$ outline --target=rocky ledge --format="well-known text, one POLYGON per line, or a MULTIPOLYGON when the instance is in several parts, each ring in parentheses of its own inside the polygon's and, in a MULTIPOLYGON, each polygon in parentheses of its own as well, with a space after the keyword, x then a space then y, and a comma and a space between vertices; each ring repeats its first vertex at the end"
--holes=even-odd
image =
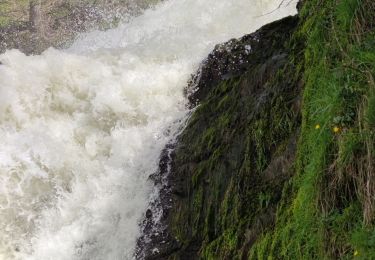
POLYGON ((375 259, 375 30, 375 4, 373 0, 348 1, 330 0, 304 0, 298 17, 289 17, 265 26, 254 33, 218 46, 208 57, 187 89, 193 112, 184 130, 175 144, 165 150, 160 162, 160 172, 153 177, 161 189, 161 197, 147 213, 144 236, 139 240, 139 257, 149 259, 375 259))
POLYGON ((296 149, 296 134, 300 125, 300 96, 301 88, 288 47, 293 33, 298 23, 298 17, 289 17, 265 26, 253 33, 217 46, 203 63, 201 68, 193 78, 187 89, 187 94, 194 111, 187 126, 174 145, 168 146, 160 160, 160 172, 152 177, 161 188, 160 201, 153 203, 146 215, 144 236, 140 239, 138 257, 143 259, 196 259, 200 258, 225 259, 247 254, 248 250, 263 230, 271 227, 274 223, 276 207, 281 197, 283 184, 292 176, 291 168, 296 149))

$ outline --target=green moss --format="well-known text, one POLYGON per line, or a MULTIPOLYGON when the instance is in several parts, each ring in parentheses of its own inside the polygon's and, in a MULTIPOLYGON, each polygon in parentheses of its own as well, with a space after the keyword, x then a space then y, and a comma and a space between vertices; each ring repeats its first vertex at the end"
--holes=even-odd
MULTIPOLYGON (((220 83, 212 88, 194 113, 180 139, 176 154, 175 164, 179 167, 173 171, 177 178, 183 178, 186 197, 180 198, 172 213, 172 234, 177 237, 183 246, 170 259, 176 259, 195 250, 199 257, 207 259, 238 259, 246 256, 249 246, 262 232, 272 226, 276 206, 280 199, 284 180, 288 178, 289 165, 270 165, 274 157, 284 160, 292 160, 294 152, 289 149, 292 134, 299 126, 299 112, 290 110, 297 100, 299 92, 296 86, 299 78, 295 76, 295 64, 291 62, 284 66, 288 58, 279 55, 285 50, 284 42, 288 40, 289 34, 278 34, 284 41, 273 41, 275 45, 269 53, 261 52, 252 60, 254 64, 247 72, 240 76, 220 83), (268 180, 263 180, 262 175, 267 169, 268 180), (285 172, 278 174, 279 167, 286 167, 285 172), (279 57, 280 61, 275 64, 274 57, 279 57), (263 67, 259 64, 260 60, 266 63, 263 67), (285 80, 284 75, 288 75, 289 80, 285 80)), ((280 23, 277 30, 290 30, 280 23)), ((268 34, 273 34, 271 29, 268 34)))
POLYGON ((285 32, 279 28, 269 35, 267 48, 255 51, 247 71, 239 76, 213 86, 195 112, 180 139, 180 146, 176 151, 177 176, 183 178, 186 196, 180 200, 172 214, 174 232, 182 241, 182 248, 171 257, 178 259, 188 252, 195 252, 197 258, 210 259, 321 259, 375 259, 375 200, 374 169, 375 81, 375 6, 371 0, 328 1, 310 0, 305 2, 300 14, 300 20, 297 30, 285 32), (286 57, 276 69, 269 65, 270 58, 287 52, 286 57), (297 149, 292 145, 296 142, 297 149))
POLYGON ((0 27, 2 27, 8 25, 10 21, 9 18, 5 17, 0 17, 0 27))

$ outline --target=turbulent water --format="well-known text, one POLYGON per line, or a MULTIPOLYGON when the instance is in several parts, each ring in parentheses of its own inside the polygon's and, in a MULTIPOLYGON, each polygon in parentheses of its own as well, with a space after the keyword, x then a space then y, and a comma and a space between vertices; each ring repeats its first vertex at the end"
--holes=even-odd
POLYGON ((97 31, 81 35, 69 50, 49 49, 39 56, 26 56, 15 49, 0 55, 0 160, 0 259, 70 260, 75 259, 131 259, 140 233, 139 225, 144 215, 153 185, 147 178, 157 170, 159 156, 163 148, 174 135, 188 113, 183 90, 190 76, 216 44, 253 31, 266 23, 295 12, 295 3, 282 6, 279 10, 263 16, 277 8, 281 0, 170 0, 162 3, 127 23, 106 32, 97 31))

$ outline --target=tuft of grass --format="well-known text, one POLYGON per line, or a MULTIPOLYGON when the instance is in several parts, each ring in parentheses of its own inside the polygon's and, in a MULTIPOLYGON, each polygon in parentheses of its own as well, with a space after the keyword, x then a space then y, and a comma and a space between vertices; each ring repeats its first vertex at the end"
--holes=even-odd
POLYGON ((375 127, 375 93, 371 93, 369 97, 368 97, 366 113, 365 116, 366 122, 369 128, 374 129, 375 127))

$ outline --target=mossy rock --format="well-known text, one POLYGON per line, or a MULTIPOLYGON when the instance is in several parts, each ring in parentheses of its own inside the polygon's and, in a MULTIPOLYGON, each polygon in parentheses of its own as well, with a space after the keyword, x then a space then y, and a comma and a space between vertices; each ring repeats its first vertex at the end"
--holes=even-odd
POLYGON ((298 22, 298 17, 289 17, 263 27, 254 33, 218 46, 204 63, 198 77, 193 79, 191 85, 196 87, 196 91, 192 93, 187 92, 192 105, 198 104, 186 128, 179 138, 172 157, 169 181, 173 203, 166 220, 171 238, 176 241, 168 254, 164 249, 161 254, 151 254, 148 259, 200 259, 238 259, 246 255, 251 246, 263 232, 274 225, 277 206, 281 198, 284 185, 292 176, 297 139, 295 134, 300 126, 300 109, 301 79, 298 73, 298 64, 294 63, 297 53, 289 53, 289 46, 298 44, 290 41, 298 22))
POLYGON ((216 47, 192 82, 193 89, 187 89, 192 106, 197 106, 178 142, 171 161, 172 170, 169 177, 171 188, 172 208, 166 211, 165 223, 173 248, 164 250, 164 255, 152 254, 148 259, 375 259, 375 130, 374 126, 375 60, 375 3, 371 0, 325 0, 300 1, 298 17, 290 17, 263 27, 255 33, 216 47))

